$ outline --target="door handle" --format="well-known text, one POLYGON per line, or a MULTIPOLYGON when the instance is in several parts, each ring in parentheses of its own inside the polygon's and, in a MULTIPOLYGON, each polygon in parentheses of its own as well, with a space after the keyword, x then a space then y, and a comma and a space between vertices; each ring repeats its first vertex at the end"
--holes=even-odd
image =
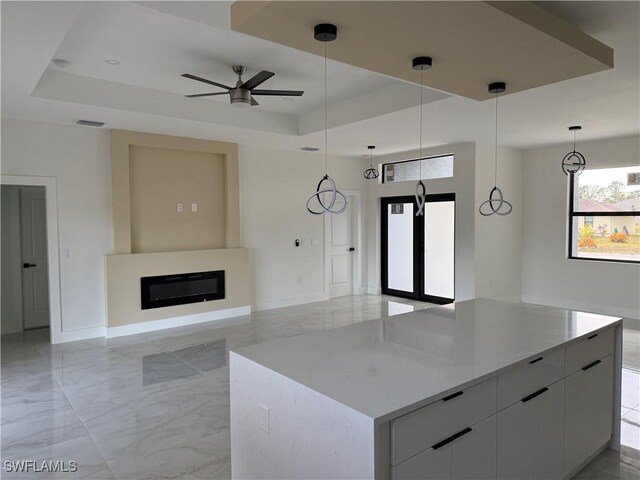
POLYGON ((355 248, 353 247, 351 247, 347 250, 350 252, 356 251, 355 250, 355 248))
POLYGON ((29 268, 38 266, 36 264, 28 263, 23 263, 23 268, 29 268))

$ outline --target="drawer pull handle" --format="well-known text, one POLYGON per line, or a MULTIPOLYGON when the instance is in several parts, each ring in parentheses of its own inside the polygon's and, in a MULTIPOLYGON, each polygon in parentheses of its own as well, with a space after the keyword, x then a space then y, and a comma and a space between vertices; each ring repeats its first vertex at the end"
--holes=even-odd
POLYGON ((530 361, 529 364, 534 364, 542 360, 543 360, 544 357, 540 357, 536 359, 530 361))
POLYGON ((582 368, 583 371, 585 371, 601 363, 601 360, 597 360, 582 368))
POLYGON ((547 387, 545 387, 525 397, 521 400, 523 404, 524 403, 525 403, 544 393, 549 390, 547 387))
POLYGON ((591 335, 587 337, 589 340, 594 338, 598 336, 598 334, 594 334, 592 335, 591 335))
POLYGON ((464 392, 462 391, 458 391, 458 392, 451 394, 447 396, 442 399, 445 403, 446 402, 455 398, 459 396, 463 395, 464 392))
POLYGON ((432 450, 436 450, 444 446, 465 435, 472 431, 472 427, 468 427, 463 430, 432 446, 432 450))

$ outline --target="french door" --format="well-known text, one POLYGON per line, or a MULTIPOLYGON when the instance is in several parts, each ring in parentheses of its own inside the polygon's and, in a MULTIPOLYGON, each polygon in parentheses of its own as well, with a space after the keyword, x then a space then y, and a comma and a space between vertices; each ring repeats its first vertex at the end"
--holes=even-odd
POLYGON ((455 193, 427 195, 422 216, 416 216, 418 208, 414 196, 386 197, 381 199, 381 255, 382 293, 384 294, 442 304, 454 302, 455 295, 455 193))

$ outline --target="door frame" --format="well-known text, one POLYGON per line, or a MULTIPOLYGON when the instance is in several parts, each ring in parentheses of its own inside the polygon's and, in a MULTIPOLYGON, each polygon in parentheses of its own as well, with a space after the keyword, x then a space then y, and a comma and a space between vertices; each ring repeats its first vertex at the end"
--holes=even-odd
POLYGON ((57 183, 55 177, 26 176, 0 174, 0 185, 29 186, 40 186, 45 188, 46 214, 48 279, 50 323, 50 342, 54 344, 62 341, 61 293, 60 282, 58 223, 57 196, 57 183))
MULTIPOLYGON (((363 242, 362 235, 362 196, 360 190, 339 190, 347 197, 352 196, 355 200, 350 206, 352 209, 352 222, 355 218, 355 230, 351 233, 356 236, 355 247, 355 256, 352 267, 352 276, 353 294, 363 294, 362 281, 362 267, 363 257, 362 246, 363 242)), ((327 297, 331 299, 330 279, 329 274, 331 266, 330 261, 331 256, 329 251, 330 247, 330 234, 331 230, 330 219, 330 214, 324 214, 324 246, 323 250, 324 260, 324 291, 327 297)))
POLYGON ((439 304, 446 304, 455 301, 455 290, 456 276, 455 272, 456 256, 455 244, 457 207, 454 193, 440 193, 436 194, 426 194, 426 203, 454 201, 454 207, 454 298, 450 299, 424 294, 421 287, 424 277, 424 215, 415 217, 417 206, 414 195, 381 197, 380 219, 381 289, 382 294, 439 304), (388 279, 387 264, 388 258, 386 233, 388 228, 388 222, 387 215, 388 205, 394 203, 409 203, 413 204, 414 224, 413 238, 414 244, 414 293, 405 292, 388 288, 388 279), (418 252, 416 256, 416 247, 418 252))

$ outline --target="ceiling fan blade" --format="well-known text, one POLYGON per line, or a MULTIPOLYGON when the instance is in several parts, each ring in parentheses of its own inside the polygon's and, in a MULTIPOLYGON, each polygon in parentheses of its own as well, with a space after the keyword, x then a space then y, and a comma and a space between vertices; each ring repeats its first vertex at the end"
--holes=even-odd
POLYGON ((180 76, 194 80, 212 85, 229 90, 231 89, 231 87, 209 80, 193 75, 185 73, 180 76))
POLYGON ((251 90, 258 86, 276 74, 275 73, 263 70, 250 79, 245 82, 240 88, 245 89, 251 90))
POLYGON ((209 96, 226 95, 229 93, 227 92, 216 92, 214 93, 194 94, 189 95, 185 95, 185 97, 191 98, 204 97, 209 96))
POLYGON ((258 106, 259 104, 252 96, 251 99, 251 106, 258 106))
POLYGON ((260 95, 281 96, 302 96, 305 91, 283 90, 253 90, 251 95, 260 95))

